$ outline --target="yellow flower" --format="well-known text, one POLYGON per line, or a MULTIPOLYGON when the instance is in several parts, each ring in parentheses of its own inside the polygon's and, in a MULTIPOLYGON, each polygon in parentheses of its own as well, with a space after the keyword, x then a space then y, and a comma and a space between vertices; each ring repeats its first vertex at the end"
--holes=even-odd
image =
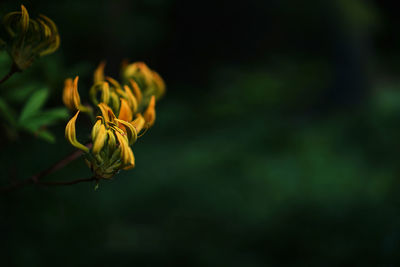
MULTIPOLYGON (((66 130, 66 136, 68 141, 74 146, 84 151, 86 162, 94 174, 98 178, 111 178, 122 169, 125 170, 135 167, 135 159, 131 147, 138 137, 138 133, 144 134, 148 128, 154 125, 156 117, 155 107, 157 96, 150 93, 154 91, 156 87, 165 91, 165 85, 161 78, 158 74, 151 70, 143 63, 135 63, 136 65, 130 67, 130 71, 140 72, 144 75, 142 79, 148 79, 152 83, 151 88, 147 86, 147 91, 143 91, 134 78, 130 78, 127 83, 122 85, 114 79, 104 75, 105 63, 101 63, 96 70, 94 74, 94 84, 91 88, 89 94, 93 103, 98 106, 99 114, 95 120, 91 133, 92 146, 90 150, 76 140, 75 124, 79 111, 76 114, 67 125, 66 130)), ((73 80, 68 78, 65 82, 63 98, 65 105, 71 109, 78 110, 82 111, 82 107, 77 89, 78 76, 73 80)))
POLYGON ((80 105, 81 107, 80 97, 77 89, 78 85, 78 81, 79 77, 78 76, 73 80, 70 78, 66 79, 64 83, 63 98, 63 102, 66 107, 71 110, 79 110, 80 105))
POLYGON ((67 123, 65 131, 65 136, 68 141, 75 147, 87 153, 89 152, 89 149, 84 145, 77 141, 76 134, 76 128, 75 124, 80 111, 78 111, 68 123, 67 123))
POLYGON ((81 110, 79 111, 86 112, 91 112, 91 107, 85 106, 81 104, 80 97, 78 91, 78 82, 79 78, 77 75, 73 81, 71 78, 66 79, 64 83, 63 95, 62 99, 65 106, 72 111, 81 110))
POLYGON ((132 121, 133 115, 132 109, 130 107, 127 100, 121 98, 121 106, 118 117, 120 119, 128 122, 132 121))
POLYGON ((100 111, 100 116, 98 116, 92 130, 91 136, 93 144, 91 150, 77 140, 76 135, 76 129, 75 125, 79 114, 79 110, 68 123, 65 132, 66 139, 75 147, 85 152, 86 161, 98 179, 99 178, 110 178, 122 169, 126 170, 134 167, 135 163, 133 152, 130 146, 137 140, 137 131, 133 124, 117 118, 109 107, 105 103, 100 103, 98 107, 100 111))
POLYGON ((100 103, 103 103, 107 105, 112 109, 114 113, 118 113, 121 109, 124 113, 129 106, 130 113, 134 114, 137 112, 139 103, 137 99, 129 86, 121 86, 119 82, 114 79, 110 77, 105 77, 106 80, 102 80, 98 77, 104 77, 104 76, 99 69, 105 68, 99 66, 94 76, 97 81, 91 88, 89 93, 92 101, 96 106, 100 103), (126 101, 123 108, 122 99, 126 101))
POLYGON ((23 70, 29 67, 36 58, 50 54, 54 52, 58 49, 60 43, 60 39, 57 28, 54 22, 44 15, 39 15, 39 18, 31 19, 25 7, 21 4, 21 11, 12 12, 5 15, 3 19, 3 23, 8 34, 8 40, 3 41, 6 45, 7 50, 14 62, 14 63, 19 70, 23 70))
POLYGON ((149 126, 150 127, 154 125, 155 120, 156 116, 155 107, 155 97, 154 94, 151 98, 151 99, 147 108, 143 114, 144 119, 149 126))
POLYGON ((155 95, 157 99, 158 99, 164 95, 165 93, 166 88, 164 80, 161 77, 157 72, 153 71, 152 70, 153 77, 153 81, 155 85, 155 95))
POLYGON ((142 102, 142 98, 143 96, 141 91, 138 85, 134 80, 130 79, 129 82, 129 84, 133 91, 133 93, 136 98, 139 104, 140 103, 142 102))
POLYGON ((104 73, 105 65, 106 65, 104 61, 102 61, 96 69, 94 73, 94 83, 96 83, 104 81, 104 73))
POLYGON ((106 128, 111 130, 115 132, 118 132, 123 135, 126 135, 127 140, 128 140, 130 145, 131 145, 136 141, 137 137, 137 132, 135 128, 128 122, 120 119, 116 117, 110 107, 101 102, 98 106, 100 110, 101 114, 102 115, 97 117, 97 121, 101 119, 102 123, 106 126, 106 128), (123 129, 119 128, 118 125, 121 124, 126 128, 123 129))
POLYGON ((137 118, 130 123, 134 126, 138 133, 143 129, 144 129, 146 122, 142 115, 139 112, 136 116, 136 117, 137 118))
POLYGON ((87 161, 87 162, 98 178, 110 178, 121 169, 129 169, 134 167, 134 156, 131 148, 129 147, 137 140, 137 131, 133 125, 123 120, 116 118, 110 107, 101 102, 98 106, 101 113, 92 129, 92 138, 93 146, 90 152, 90 156, 87 161))
POLYGON ((122 67, 122 76, 123 80, 127 82, 131 79, 134 79, 139 85, 142 89, 148 86, 152 83, 153 78, 151 69, 143 62, 133 62, 135 63, 128 64, 122 67))
POLYGON ((144 104, 147 104, 153 94, 157 99, 162 97, 165 92, 166 87, 164 82, 160 75, 156 72, 150 69, 145 63, 141 62, 133 62, 135 63, 127 64, 123 65, 122 70, 122 80, 128 84, 132 80, 136 82, 141 90, 144 98, 144 104))
POLYGON ((79 142, 76 137, 76 129, 75 124, 80 111, 78 111, 68 123, 66 127, 65 134, 67 140, 75 147, 85 152, 86 161, 94 173, 97 178, 111 178, 121 169, 127 170, 133 168, 135 164, 132 149, 129 147, 137 140, 137 133, 135 127, 129 123, 116 118, 111 109, 106 105, 102 103, 98 105, 101 113, 93 127, 91 136, 93 145, 91 149, 90 149, 79 142), (120 129, 119 124, 123 125, 125 129, 120 129))

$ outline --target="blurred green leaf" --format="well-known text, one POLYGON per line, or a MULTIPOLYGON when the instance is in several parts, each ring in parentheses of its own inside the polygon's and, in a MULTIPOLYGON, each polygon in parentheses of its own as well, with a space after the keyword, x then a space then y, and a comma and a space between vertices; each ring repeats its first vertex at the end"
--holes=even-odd
POLYGON ((24 121, 20 122, 20 126, 26 129, 36 130, 43 126, 48 126, 54 124, 56 121, 68 118, 68 111, 64 108, 55 108, 50 110, 49 110, 38 113, 34 115, 33 115, 24 121))
POLYGON ((54 143, 55 141, 56 140, 54 135, 50 132, 46 130, 41 130, 43 131, 39 131, 35 133, 37 136, 51 143, 54 143))
POLYGON ((55 136, 49 131, 44 129, 44 127, 51 125, 58 121, 62 119, 66 119, 68 116, 68 111, 64 108, 56 108, 49 110, 38 113, 30 117, 19 125, 22 129, 42 139, 51 143, 55 143, 55 136))
POLYGON ((42 116, 46 116, 50 119, 52 120, 67 119, 69 116, 68 110, 64 107, 57 107, 59 108, 55 108, 47 110, 46 110, 42 112, 41 113, 42 116))
POLYGON ((39 83, 33 82, 29 82, 31 83, 21 86, 14 90, 9 90, 6 92, 6 96, 7 100, 14 102, 21 103, 25 102, 28 97, 36 90, 44 86, 39 83))
POLYGON ((36 114, 44 104, 48 96, 48 89, 42 89, 33 93, 33 94, 28 101, 24 107, 21 113, 19 120, 20 123, 22 123, 30 117, 36 114))

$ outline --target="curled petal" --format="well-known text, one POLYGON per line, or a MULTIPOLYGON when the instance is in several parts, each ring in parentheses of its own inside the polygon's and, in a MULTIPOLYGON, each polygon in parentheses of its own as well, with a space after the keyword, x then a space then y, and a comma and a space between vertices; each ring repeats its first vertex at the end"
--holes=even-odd
POLYGON ((129 158, 132 159, 124 168, 123 166, 123 170, 127 170, 131 169, 135 167, 135 161, 134 163, 135 159, 133 153, 133 152, 130 147, 128 151, 129 155, 129 158))
POLYGON ((50 28, 43 20, 39 19, 35 20, 38 22, 41 27, 42 34, 44 35, 44 38, 49 38, 51 36, 52 32, 50 28))
POLYGON ((48 26, 51 30, 52 33, 57 33, 58 31, 56 24, 49 18, 47 16, 40 14, 42 15, 39 15, 40 18, 44 21, 45 21, 48 26))
POLYGON ((149 104, 147 108, 143 114, 143 116, 146 122, 150 127, 154 125, 155 120, 156 116, 155 109, 155 96, 153 95, 150 100, 149 104))
POLYGON ((124 88, 127 99, 130 105, 133 112, 134 113, 136 113, 138 106, 138 102, 136 98, 129 87, 130 86, 125 85, 124 88))
POLYGON ((107 77, 104 78, 111 84, 111 86, 117 89, 121 89, 121 84, 120 86, 119 82, 112 78, 107 76, 107 77))
POLYGON ((134 162, 134 158, 133 153, 130 147, 129 148, 128 140, 123 136, 120 133, 116 132, 116 136, 120 146, 121 151, 120 158, 121 156, 121 161, 125 167, 123 168, 133 168, 135 163, 134 162))
POLYGON ((103 103, 99 103, 98 106, 100 110, 101 114, 104 119, 106 123, 114 122, 116 118, 116 117, 110 107, 103 103))
POLYGON ((67 124, 65 130, 65 136, 68 141, 75 147, 87 153, 89 152, 89 149, 85 146, 77 141, 76 134, 76 129, 75 127, 77 116, 78 118, 79 110, 75 115, 67 124))
POLYGON ((129 145, 131 145, 136 141, 137 137, 137 131, 135 127, 129 122, 122 120, 117 119, 116 121, 124 126, 124 132, 126 132, 128 137, 129 145))
POLYGON ((99 153, 104 146, 107 138, 107 131, 104 125, 105 124, 101 124, 98 130, 96 137, 93 141, 92 153, 95 155, 99 153))
POLYGON ((63 102, 68 109, 72 110, 79 110, 81 107, 80 97, 78 91, 77 86, 78 88, 78 81, 79 77, 77 76, 74 80, 73 82, 72 79, 66 79, 64 83, 63 98, 63 102))
POLYGON ((156 93, 156 98, 158 99, 164 95, 166 87, 164 81, 158 73, 154 71, 152 71, 153 76, 153 80, 156 86, 156 90, 155 95, 156 93))
POLYGON ((112 91, 111 90, 110 97, 110 104, 109 102, 110 106, 114 109, 112 110, 120 110, 120 99, 116 92, 112 91))
POLYGON ((106 65, 105 61, 102 61, 96 69, 94 73, 94 83, 100 82, 104 81, 104 73, 105 65, 106 65))
POLYGON ((131 79, 135 79, 136 83, 137 81, 142 88, 142 86, 147 87, 151 83, 152 79, 152 74, 150 68, 143 62, 136 62, 126 66, 123 70, 123 75, 124 79, 128 80, 131 79))
POLYGON ((136 82, 132 79, 129 80, 129 81, 133 91, 133 93, 136 98, 138 103, 141 103, 142 97, 142 93, 139 87, 136 82))
POLYGON ((142 115, 140 113, 138 114, 137 115, 136 119, 131 122, 131 124, 135 127, 137 132, 140 132, 144 127, 146 122, 142 115))
POLYGON ((102 124, 102 120, 100 119, 98 119, 92 129, 91 136, 92 140, 95 140, 97 137, 100 127, 102 124))
POLYGON ((58 34, 56 35, 55 35, 52 41, 48 43, 48 44, 47 48, 40 52, 39 55, 42 56, 48 55, 53 53, 59 48, 60 42, 60 38, 58 34))
POLYGON ((100 110, 102 116, 107 123, 108 121, 109 123, 110 119, 108 116, 109 112, 108 114, 108 106, 106 104, 102 103, 101 103, 99 104, 98 105, 98 106, 100 110))
POLYGON ((28 31, 29 25, 29 15, 27 10, 24 5, 21 5, 21 15, 20 24, 22 32, 25 33, 28 31))
POLYGON ((110 96, 110 88, 108 83, 104 81, 99 81, 92 86, 89 92, 91 99, 94 104, 98 104, 100 102, 104 103, 108 105, 109 104, 110 96), (98 99, 98 92, 100 92, 102 98, 98 99))
POLYGON ((73 83, 72 100, 75 107, 79 108, 80 104, 81 106, 80 97, 78 91, 78 84, 79 76, 76 76, 73 83))
POLYGON ((23 4, 22 6, 21 4, 21 11, 17 11, 8 13, 3 17, 3 23, 5 27, 6 30, 11 37, 15 37, 18 34, 26 34, 29 28, 30 21, 28 12, 23 4))
POLYGON ((109 130, 107 131, 108 137, 108 145, 111 151, 114 151, 116 149, 117 143, 115 135, 111 130, 109 130))
POLYGON ((110 97, 110 93, 109 84, 106 82, 105 81, 102 85, 102 102, 108 104, 109 102, 110 97))
POLYGON ((4 16, 2 21, 4 25, 5 29, 9 35, 13 38, 16 36, 17 32, 17 30, 13 24, 19 17, 20 19, 20 13, 22 12, 10 12, 4 16))
POLYGON ((58 49, 60 42, 60 38, 55 24, 52 20, 45 16, 41 15, 36 19, 31 19, 25 7, 21 4, 21 11, 17 12, 12 12, 5 15, 3 19, 3 23, 6 31, 10 37, 10 42, 8 45, 7 49, 15 64, 19 70, 23 70, 29 67, 37 58, 54 52, 58 49))
POLYGON ((65 106, 69 109, 74 109, 74 108, 71 104, 70 100, 71 92, 71 88, 73 88, 73 83, 72 79, 69 78, 65 80, 64 85, 63 94, 62 99, 65 106))
POLYGON ((122 98, 120 99, 121 103, 118 119, 130 122, 132 120, 133 116, 132 110, 131 109, 128 103, 125 99, 122 98))
POLYGON ((41 16, 35 21, 38 21, 41 25, 42 30, 41 30, 44 35, 44 37, 40 44, 34 49, 36 50, 40 50, 39 54, 42 56, 50 54, 56 51, 58 48, 60 44, 60 38, 58 32, 58 30, 54 22, 49 18, 43 15, 39 15, 41 16))

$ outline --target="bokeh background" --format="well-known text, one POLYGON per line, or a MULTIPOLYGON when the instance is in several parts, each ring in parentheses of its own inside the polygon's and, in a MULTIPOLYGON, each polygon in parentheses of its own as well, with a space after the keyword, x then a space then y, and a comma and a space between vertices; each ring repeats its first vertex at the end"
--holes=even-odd
MULTIPOLYGON (((24 73, 17 74, 0 86, 0 96, 9 100, 12 107, 19 110, 18 99, 44 87, 51 91, 45 108, 59 107, 64 78, 80 75, 79 90, 83 96, 91 85, 92 73, 101 60, 107 60, 106 73, 118 78, 121 60, 143 61, 162 75, 167 85, 167 95, 158 103, 156 125, 133 147, 136 158, 136 169, 122 172, 111 181, 103 181, 96 192, 93 184, 84 183, 68 187, 27 187, 14 192, 0 195, 1 266, 336 266, 400 266, 400 170, 399 166, 400 132, 400 48, 398 11, 392 1, 344 0, 331 1, 249 0, 245 1, 125 0, 58 0, 26 1, 2 0, 0 4, 0 16, 17 9, 22 2, 33 17, 43 12, 58 24, 62 45, 55 54, 42 58, 24 73)), ((48 127, 55 136, 54 144, 25 132, 8 133, 7 121, 1 121, 1 183, 7 185, 11 179, 22 179, 38 172, 74 150, 63 138, 66 119, 48 127)), ((90 172, 81 159, 47 178, 47 180, 67 180, 90 177, 90 172)), ((4 52, 0 54, 0 74, 6 73, 11 61, 4 52)), ((82 122, 77 131, 88 132, 91 127, 82 122)))

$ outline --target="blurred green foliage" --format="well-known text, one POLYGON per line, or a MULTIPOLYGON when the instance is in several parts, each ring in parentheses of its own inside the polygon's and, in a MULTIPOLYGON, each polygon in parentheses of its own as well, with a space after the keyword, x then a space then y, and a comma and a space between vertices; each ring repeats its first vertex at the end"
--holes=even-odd
MULTIPOLYGON (((92 81, 91 72, 100 60, 107 59, 109 74, 117 76, 121 59, 144 60, 166 80, 167 94, 158 106, 156 125, 132 147, 136 158, 136 169, 119 174, 110 182, 102 182, 96 192, 91 183, 58 188, 28 187, 1 197, 2 258, 6 266, 133 266, 399 266, 400 232, 400 214, 398 149, 400 145, 400 82, 398 78, 400 47, 393 6, 376 1, 342 1, 323 2, 308 0, 300 4, 294 1, 246 1, 246 5, 234 5, 225 1, 206 1, 199 6, 182 1, 165 0, 149 1, 72 1, 25 1, 28 9, 46 14, 57 22, 62 37, 60 52, 41 60, 25 73, 17 74, 0 88, 2 123, 8 126, 30 117, 61 118, 61 88, 65 77, 80 75, 80 81, 92 81), (7 114, 5 104, 24 112, 7 114)), ((64 124, 50 126, 56 140, 52 144, 23 133, 12 143, 1 140, 2 183, 7 184, 12 177, 24 178, 45 168, 73 150, 63 139, 64 124)), ((90 172, 80 160, 49 176, 48 180, 89 178, 90 172)), ((11 10, 15 3, 0 4, 1 13, 11 10)), ((0 73, 6 73, 8 64, 0 64, 0 73)), ((84 95, 88 88, 82 86, 78 90, 84 95)), ((38 119, 38 124, 52 124, 38 119)))
MULTIPOLYGON (((33 84, 26 80, 27 84, 14 87, 9 87, 4 97, 0 99, 0 108, 2 117, 4 121, 2 126, 9 134, 11 139, 15 139, 20 129, 42 138, 50 142, 54 142, 55 138, 53 134, 45 128, 61 120, 64 121, 68 118, 68 111, 63 107, 58 107, 46 110, 42 110, 43 107, 49 95, 49 90, 45 84, 33 84), (11 106, 11 102, 18 106, 22 106, 22 108, 19 115, 16 109, 11 106)), ((6 70, 4 73, 7 73, 7 67, 4 66, 10 65, 10 61, 6 55, 2 52, 0 59, 1 70, 6 70)))
MULTIPOLYGON (((54 59, 36 67, 32 70, 25 70, 22 74, 18 73, 3 85, 4 90, 0 99, 0 103, 1 117, 3 118, 2 127, 7 132, 8 136, 11 140, 15 140, 18 136, 20 131, 25 131, 52 143, 55 143, 55 135, 47 128, 57 123, 64 123, 69 117, 67 109, 59 102, 54 106, 50 108, 45 108, 45 105, 50 96, 51 91, 57 92, 57 97, 59 97, 60 89, 62 86, 62 64, 59 59, 54 59), (60 69, 59 75, 50 76, 47 80, 44 75, 36 75, 39 73, 52 73, 56 72, 60 69), (55 84, 59 90, 50 90, 49 86, 54 86, 55 84)), ((8 55, 4 51, 0 55, 0 70, 5 76, 12 63, 8 55)))

